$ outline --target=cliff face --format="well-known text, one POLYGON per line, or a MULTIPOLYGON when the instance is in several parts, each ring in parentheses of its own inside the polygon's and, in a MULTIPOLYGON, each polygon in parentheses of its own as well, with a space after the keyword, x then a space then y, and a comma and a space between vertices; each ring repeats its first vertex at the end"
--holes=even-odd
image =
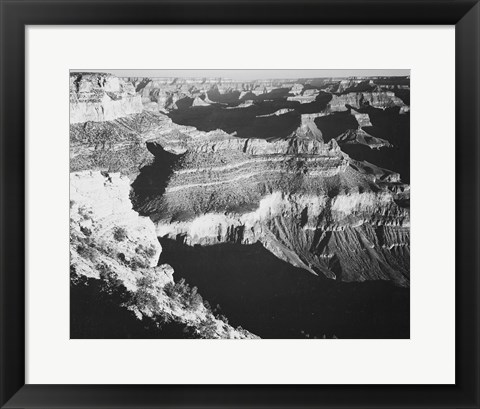
POLYGON ((344 132, 334 139, 341 145, 346 144, 359 144, 364 145, 372 149, 379 149, 385 147, 387 148, 393 145, 385 139, 375 137, 369 134, 360 127, 356 129, 350 129, 344 132))
MULTIPOLYGON (((144 268, 154 268, 161 253, 161 247, 156 238, 154 226, 148 218, 139 216, 133 209, 129 198, 130 188, 129 179, 116 173, 110 174, 91 171, 70 173, 70 205, 71 231, 79 242, 79 246, 82 239, 96 243, 93 249, 98 248, 105 250, 99 257, 113 255, 113 259, 108 261, 118 267, 118 273, 128 289, 134 289, 136 281, 139 277, 139 273, 132 271, 115 259, 117 254, 123 254, 122 258, 129 262, 135 258, 144 268), (142 253, 135 251, 137 243, 145 247, 149 252, 142 253)), ((79 248, 72 247, 72 264, 75 268, 76 273, 93 277, 100 278, 99 273, 90 259, 81 257, 82 251, 78 252, 79 248)))
POLYGON ((303 80, 303 84, 290 80, 270 80, 242 82, 225 79, 187 78, 155 78, 151 79, 125 79, 124 81, 131 80, 146 110, 165 112, 192 106, 206 106, 217 103, 227 105, 232 102, 236 105, 247 100, 258 99, 270 95, 274 92, 281 90, 287 91, 286 101, 298 103, 302 105, 314 103, 322 91, 332 95, 332 99, 329 105, 329 111, 343 111, 347 109, 346 105, 356 108, 361 108, 367 106, 384 109, 394 107, 400 107, 404 112, 407 108, 406 104, 396 95, 396 91, 409 91, 409 85, 397 85, 383 84, 381 79, 370 79, 324 80, 317 82, 313 80, 303 80))
POLYGON ((382 109, 397 107, 403 107, 405 104, 401 99, 395 96, 394 92, 390 91, 380 91, 376 92, 354 92, 346 94, 337 95, 333 95, 331 100, 329 103, 329 111, 342 111, 346 110, 348 106, 359 109, 369 106, 382 109))
POLYGON ((223 243, 233 243, 250 244, 260 242, 275 255, 293 265, 327 277, 344 281, 390 280, 400 285, 409 285, 409 222, 407 213, 397 208, 390 194, 353 194, 338 196, 333 200, 325 196, 289 195, 277 191, 260 200, 259 207, 254 211, 243 213, 238 212, 218 213, 210 212, 187 221, 169 222, 161 221, 157 222, 157 234, 161 237, 169 237, 190 245, 209 245, 223 243))
POLYGON ((129 294, 123 307, 129 309, 140 319, 145 316, 161 322, 173 320, 191 328, 198 337, 207 336, 211 338, 253 338, 254 336, 247 331, 234 328, 217 318, 204 305, 196 292, 187 293, 183 285, 181 293, 175 285, 172 268, 166 264, 156 266, 162 249, 156 237, 154 225, 149 218, 139 216, 133 209, 129 198, 130 184, 128 178, 115 174, 101 174, 100 172, 87 171, 70 174, 70 241, 71 274, 74 282, 83 276, 101 280, 110 292, 122 287, 129 294))
MULTIPOLYGON (((403 171, 390 167, 389 156, 405 139, 391 121, 409 120, 408 85, 382 78, 368 79, 276 80, 243 82, 214 79, 182 79, 118 78, 103 74, 72 74, 70 85, 71 113, 70 137, 71 197, 71 267, 72 281, 87 277, 100 283, 107 293, 114 287, 124 289, 128 298, 120 304, 140 319, 152 319, 158 324, 170 319, 191 329, 196 337, 225 338, 255 338, 253 334, 240 328, 236 329, 216 316, 195 290, 176 278, 172 266, 158 263, 162 253, 158 238, 188 249, 226 244, 262 246, 278 259, 313 274, 304 274, 314 279, 327 278, 343 282, 387 281, 406 288, 410 283, 409 252, 410 234, 409 185, 402 182, 403 171), (253 129, 242 128, 246 124, 253 129)), ((186 273, 176 267, 178 275, 186 273)))
POLYGON ((130 200, 131 184, 142 168, 150 163, 154 158, 147 148, 147 141, 161 139, 162 132, 170 137, 174 127, 165 115, 144 110, 132 84, 109 75, 71 75, 71 114, 70 137, 70 270, 73 289, 88 286, 88 280, 94 280, 96 288, 100 288, 100 295, 106 294, 109 299, 122 300, 118 308, 128 309, 138 320, 149 319, 156 329, 168 325, 183 326, 188 336, 196 338, 257 338, 244 329, 231 327, 225 319, 218 318, 196 290, 183 281, 174 280, 172 268, 167 264, 158 265, 161 252, 154 225, 149 218, 140 216, 133 208, 130 200))
POLYGON ((90 121, 105 121, 112 120, 132 114, 142 112, 143 108, 140 95, 136 95, 135 90, 132 84, 114 76, 106 74, 72 74, 70 77, 70 123, 80 123, 90 121))
MULTIPOLYGON (((321 134, 312 122, 316 115, 305 115, 297 131, 288 138, 270 142, 257 139, 239 139, 220 132, 189 136, 186 127, 182 154, 168 180, 163 194, 144 201, 139 209, 155 221, 158 236, 179 240, 184 243, 206 245, 229 243, 251 244, 259 241, 276 256, 294 265, 331 278, 347 281, 386 279, 401 285, 409 285, 409 210, 398 206, 396 201, 409 199, 409 187, 401 183, 398 175, 370 164, 356 162, 342 152, 335 140, 324 144, 321 134)), ((168 139, 160 141, 165 149, 171 150, 168 139)))
POLYGON ((319 94, 319 90, 315 89, 306 89, 308 90, 303 90, 303 91, 294 96, 291 96, 286 99, 289 101, 297 101, 301 103, 302 104, 310 103, 314 101, 319 94))
POLYGON ((283 85, 281 81, 274 81, 270 80, 246 82, 217 78, 154 78, 150 79, 127 79, 135 85, 143 103, 146 108, 153 111, 157 111, 166 112, 177 109, 184 104, 195 106, 207 106, 211 103, 222 102, 222 96, 234 94, 237 99, 245 99, 247 95, 252 95, 256 96, 265 94, 283 85))
POLYGON ((70 171, 95 170, 110 172, 119 172, 130 177, 131 181, 135 179, 141 168, 152 162, 154 156, 148 151, 146 143, 152 138, 156 139, 155 132, 171 121, 162 114, 145 111, 139 114, 134 114, 108 121, 75 123, 70 125, 70 171))
MULTIPOLYGON (((370 163, 354 160, 342 152, 338 144, 358 144, 377 149, 391 147, 387 140, 370 135, 362 128, 372 126, 368 112, 353 112, 357 127, 348 130, 326 144, 315 122, 316 118, 325 117, 332 111, 360 110, 367 106, 383 109, 405 105, 392 91, 382 91, 370 81, 350 81, 337 83, 334 93, 326 111, 300 115, 300 126, 288 137, 271 140, 237 138, 222 131, 201 132, 194 128, 166 122, 156 132, 156 142, 166 151, 180 155, 161 193, 138 201, 138 210, 150 216, 156 224, 158 236, 174 239, 190 245, 210 245, 224 243, 250 244, 260 242, 279 258, 313 273, 344 281, 389 280, 403 286, 409 286, 409 209, 398 204, 409 200, 409 187, 401 182, 399 175, 370 163)), ((298 96, 315 97, 319 92, 292 83, 290 101, 298 96)), ((284 108, 258 118, 276 117, 295 111, 290 108, 284 108)), ((189 91, 198 90, 200 84, 190 84, 189 91)), ((174 84, 185 88, 186 84, 174 84)))

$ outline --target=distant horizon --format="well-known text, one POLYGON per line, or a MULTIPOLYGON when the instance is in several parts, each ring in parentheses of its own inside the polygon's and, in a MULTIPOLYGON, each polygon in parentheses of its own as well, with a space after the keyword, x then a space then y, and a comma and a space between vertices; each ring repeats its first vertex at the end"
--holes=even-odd
POLYGON ((289 69, 282 70, 262 69, 245 69, 241 70, 235 69, 230 70, 226 69, 221 70, 215 69, 196 70, 186 69, 180 69, 174 70, 170 69, 160 70, 138 69, 98 69, 94 70, 82 69, 72 69, 71 73, 79 72, 86 73, 101 73, 110 74, 121 77, 174 78, 218 78, 242 81, 269 80, 315 79, 326 78, 372 77, 404 77, 410 75, 410 70, 406 69, 361 69, 357 70, 353 69, 301 69, 297 70, 289 69))

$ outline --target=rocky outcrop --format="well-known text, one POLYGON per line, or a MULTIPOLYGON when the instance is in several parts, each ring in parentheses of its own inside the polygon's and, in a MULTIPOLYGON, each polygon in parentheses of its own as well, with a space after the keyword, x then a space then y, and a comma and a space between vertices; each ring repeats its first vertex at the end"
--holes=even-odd
POLYGON ((250 107, 254 105, 254 101, 249 99, 245 100, 243 100, 243 102, 238 105, 230 107, 228 106, 224 108, 226 109, 237 109, 246 108, 250 107))
POLYGON ((376 108, 383 109, 395 107, 401 107, 405 105, 401 99, 395 96, 394 92, 388 91, 383 91, 379 92, 367 92, 355 93, 355 92, 339 95, 333 95, 327 109, 330 111, 346 111, 350 107, 357 109, 359 109, 370 106, 376 108))
POLYGON ((90 74, 72 73, 70 77, 70 109, 76 113, 70 115, 70 171, 75 172, 86 170, 98 170, 112 173, 117 172, 129 176, 131 180, 135 179, 141 168, 149 164, 153 159, 152 154, 148 151, 146 143, 154 135, 157 130, 165 128, 164 124, 171 122, 166 116, 158 111, 158 107, 142 106, 141 99, 136 90, 143 91, 150 81, 143 79, 123 79, 107 74, 90 74), (110 100, 115 102, 115 106, 124 108, 112 111, 110 100), (116 105, 117 102, 125 105, 116 105))
MULTIPOLYGON (((108 257, 104 255, 122 253, 122 259, 128 262, 135 259, 146 268, 155 268, 162 250, 156 238, 154 226, 149 218, 139 216, 133 209, 129 198, 130 186, 130 180, 117 173, 109 174, 103 174, 97 171, 71 172, 70 179, 70 217, 72 238, 77 239, 79 243, 89 240, 97 245, 92 249, 102 249, 103 255, 99 252, 97 262, 107 261, 108 257), (148 253, 141 253, 135 250, 138 243, 148 249, 148 253)), ((96 269, 90 257, 83 257, 79 247, 72 246, 71 264, 75 269, 76 273, 99 278, 99 273, 96 269)), ((118 274, 128 289, 133 289, 139 273, 135 272, 116 261, 118 269, 118 274)), ((98 250, 92 250, 95 254, 98 250)))
POLYGON ((190 291, 189 287, 181 286, 181 292, 177 290, 173 277, 173 269, 167 264, 157 266, 161 248, 156 236, 154 225, 149 218, 139 216, 133 209, 129 198, 130 180, 118 174, 111 174, 89 171, 70 174, 70 268, 73 282, 83 276, 103 281, 110 292, 121 287, 129 294, 123 307, 133 311, 139 320, 146 316, 162 322, 173 320, 193 329, 198 337, 219 338, 255 338, 254 335, 242 329, 235 329, 215 316, 203 303, 196 290, 190 291))
POLYGON ((131 83, 111 75, 98 73, 92 74, 72 73, 70 76, 70 123, 81 123, 89 121, 93 121, 98 122, 112 120, 136 113, 142 112, 143 108, 140 96, 136 94, 135 89, 131 83))
POLYGON ((171 223, 163 221, 157 222, 157 232, 159 236, 179 239, 188 244, 212 245, 225 242, 251 244, 259 241, 276 256, 294 265, 328 277, 345 281, 359 281, 380 279, 391 280, 400 285, 409 285, 409 214, 395 205, 393 194, 386 192, 378 193, 346 193, 331 199, 327 195, 297 194, 287 194, 277 191, 262 198, 257 209, 249 212, 208 213, 189 220, 171 223))
POLYGON ((299 102, 303 104, 314 102, 319 94, 319 90, 315 89, 306 89, 300 94, 293 96, 288 97, 287 100, 290 101, 295 101, 299 102))
POLYGON ((249 140, 241 141, 231 138, 223 138, 208 142, 203 141, 190 151, 182 159, 180 168, 174 171, 166 191, 168 193, 188 189, 223 185, 223 188, 228 189, 226 185, 235 184, 240 181, 246 181, 254 191, 255 180, 274 185, 279 178, 286 180, 296 175, 292 173, 292 167, 297 167, 304 177, 315 176, 332 176, 343 170, 347 164, 337 144, 333 141, 327 144, 312 140, 293 139, 270 142, 259 140, 249 140))
POLYGON ((164 114, 145 111, 140 114, 135 114, 109 121, 76 123, 70 125, 70 171, 95 170, 110 172, 119 172, 128 176, 133 180, 139 172, 142 167, 148 165, 153 159, 152 154, 148 151, 146 143, 151 139, 157 139, 156 132, 160 129, 165 129, 171 122, 164 114))
POLYGON ((362 127, 372 126, 369 115, 368 113, 361 113, 355 112, 353 113, 355 117, 355 118, 361 128, 362 127))
POLYGON ((153 78, 144 86, 139 91, 143 105, 151 110, 155 110, 151 108, 155 106, 157 111, 166 112, 173 109, 177 109, 177 102, 183 99, 189 99, 193 100, 202 95, 202 87, 200 83, 179 82, 171 78, 153 78))
POLYGON ((386 90, 410 90, 410 86, 409 85, 391 84, 382 84, 380 87, 381 89, 386 90))
POLYGON ((279 110, 278 110, 270 114, 260 115, 255 116, 258 118, 260 118, 274 116, 278 116, 283 115, 287 113, 295 111, 294 109, 284 108, 279 110))
POLYGON ((295 83, 290 89, 290 93, 297 96, 298 95, 299 95, 303 92, 304 86, 303 84, 295 83))
MULTIPOLYGON (((402 185, 397 175, 352 160, 342 152, 335 140, 324 143, 320 132, 313 121, 319 114, 305 114, 298 129, 290 137, 272 141, 256 139, 239 139, 220 132, 188 137, 184 139, 184 152, 168 180, 164 194, 144 202, 139 209, 155 221, 158 236, 179 240, 187 244, 211 245, 225 242, 251 244, 259 241, 276 256, 298 267, 344 281, 389 280, 404 286, 409 284, 409 210, 396 205, 398 200, 408 198, 408 191, 397 188, 402 185)), ((168 137, 159 143, 169 149, 168 137)), ((356 137, 365 137, 359 130, 356 137)))
POLYGON ((360 128, 354 129, 350 129, 341 134, 335 138, 335 139, 341 147, 344 144, 359 144, 364 145, 372 149, 388 148, 392 146, 392 144, 386 140, 381 138, 375 137, 371 135, 359 127, 360 128))
POLYGON ((207 102, 199 97, 195 97, 194 102, 193 100, 192 105, 193 107, 200 106, 208 106, 211 104, 207 102))
POLYGON ((365 91, 371 91, 378 90, 372 79, 354 78, 351 78, 339 81, 338 86, 335 91, 335 92, 340 94, 345 93, 365 91))
MULTIPOLYGON (((142 84, 142 87, 138 91, 144 106, 151 110, 155 109, 164 112, 179 108, 176 104, 180 99, 188 98, 197 102, 192 105, 199 104, 212 104, 219 103, 213 96, 217 94, 223 96, 230 94, 235 95, 235 100, 243 100, 250 95, 257 96, 267 93, 282 86, 282 82, 272 80, 238 81, 222 78, 151 78, 146 84, 142 84), (200 98, 202 102, 196 99, 200 98)), ((136 79, 135 83, 141 83, 141 79, 136 79)), ((287 84, 288 88, 294 84, 287 84)))
POLYGON ((291 137, 299 137, 303 139, 312 140, 323 141, 322 133, 321 132, 316 125, 314 121, 317 118, 327 115, 326 113, 315 113, 311 114, 301 114, 301 120, 299 128, 294 132, 292 133, 291 137))

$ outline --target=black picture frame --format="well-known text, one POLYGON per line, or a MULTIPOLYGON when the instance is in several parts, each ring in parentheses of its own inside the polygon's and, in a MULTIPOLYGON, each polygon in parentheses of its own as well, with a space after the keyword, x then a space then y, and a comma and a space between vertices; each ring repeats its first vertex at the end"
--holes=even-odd
POLYGON ((477 0, 326 0, 262 0, 258 1, 172 0, 165 1, 103 0, 96 1, 82 0, 0 0, 1 28, 1 172, 0 199, 1 213, 1 321, 0 340, 1 344, 0 401, 1 408, 131 408, 135 407, 184 408, 465 408, 479 408, 479 273, 479 148, 480 6, 477 0), (456 132, 451 142, 456 151, 456 384, 450 385, 178 385, 37 385, 25 384, 25 166, 25 26, 50 25, 109 24, 113 25, 168 24, 395 24, 410 25, 415 24, 456 25, 456 132))

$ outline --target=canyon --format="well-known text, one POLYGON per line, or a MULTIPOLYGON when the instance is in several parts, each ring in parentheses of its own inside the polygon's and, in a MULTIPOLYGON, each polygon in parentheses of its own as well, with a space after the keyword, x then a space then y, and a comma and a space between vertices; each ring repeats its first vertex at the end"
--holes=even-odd
POLYGON ((72 73, 70 79, 71 263, 72 291, 85 295, 85 288, 99 287, 98 292, 112 296, 112 286, 123 291, 118 307, 134 321, 150 322, 150 335, 180 337, 233 338, 349 338, 409 338, 410 239, 409 132, 409 77, 279 79, 242 81, 219 78, 118 78, 111 74, 72 73))

